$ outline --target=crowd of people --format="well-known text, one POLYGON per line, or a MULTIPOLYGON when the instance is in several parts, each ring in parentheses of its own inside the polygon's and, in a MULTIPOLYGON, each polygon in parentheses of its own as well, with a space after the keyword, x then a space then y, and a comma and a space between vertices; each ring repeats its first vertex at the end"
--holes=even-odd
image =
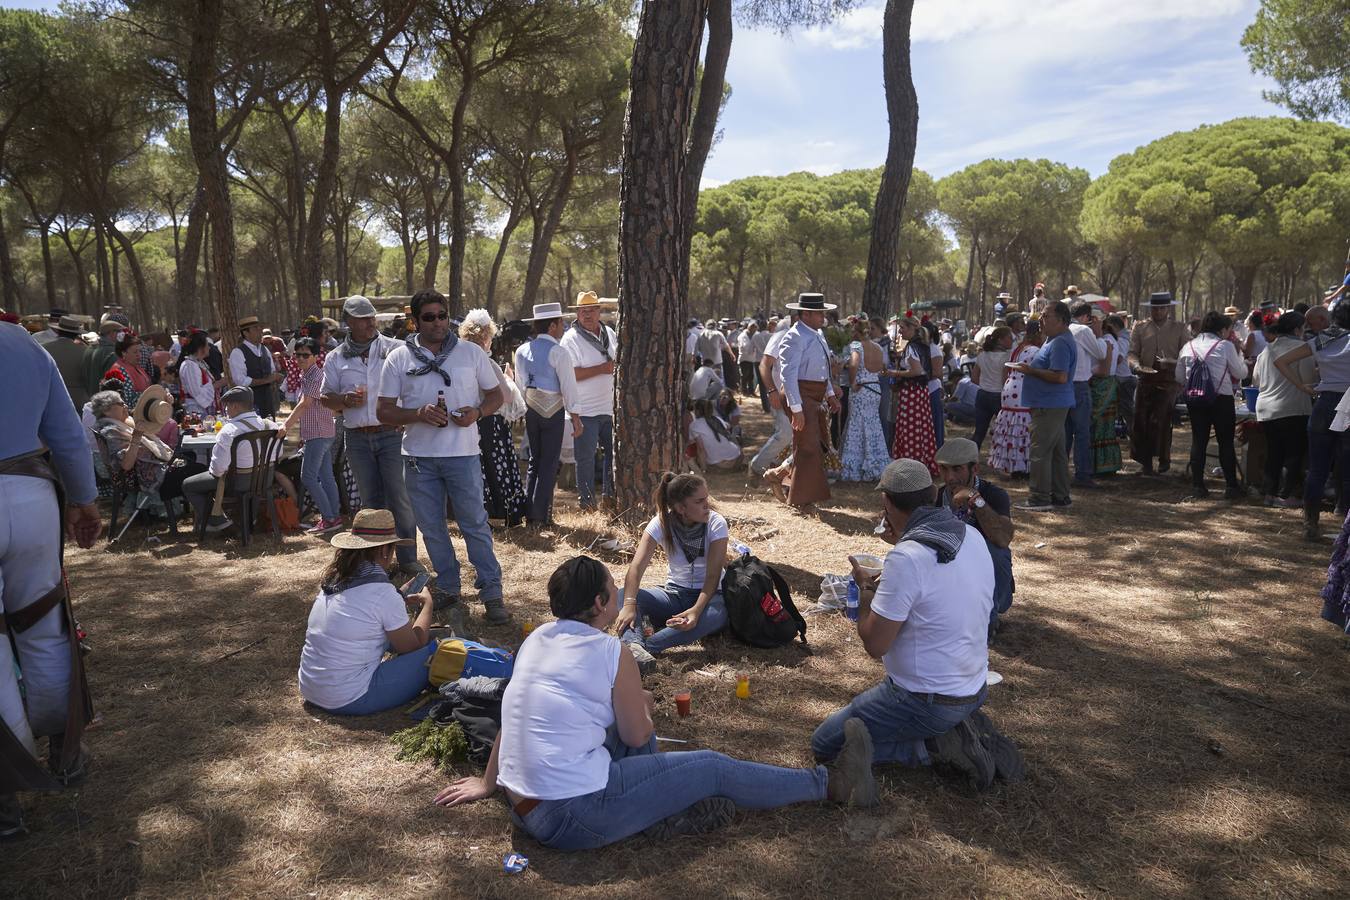
MULTIPOLYGON (((513 822, 546 846, 585 850, 641 833, 660 837, 703 832, 728 823, 734 811, 822 801, 864 807, 879 802, 872 764, 942 765, 982 786, 1019 772, 1021 758, 985 715, 989 647, 1014 596, 1013 511, 1050 512, 1122 470, 1122 440, 1146 477, 1170 470, 1172 429, 1183 414, 1193 431, 1188 472, 1196 499, 1206 498, 1211 436, 1229 500, 1247 496, 1236 458, 1238 397, 1264 437, 1263 503, 1303 508, 1306 535, 1314 540, 1331 475, 1338 514, 1350 504, 1350 304, 1259 311, 1245 320, 1232 308, 1178 323, 1171 294, 1153 293, 1138 324, 1067 287, 1063 300, 1049 300, 1040 285, 1025 315, 1000 294, 996 320, 980 327, 912 315, 841 320, 821 293, 801 293, 781 317, 690 324, 683 348, 689 360, 688 472, 664 474, 621 586, 602 562, 583 555, 565 561, 547 581, 552 621, 528 633, 501 698, 500 725, 483 776, 459 779, 435 798, 447 807, 505 792, 513 822), (706 751, 658 753, 652 721, 654 699, 641 682, 663 654, 729 627, 722 582, 732 536, 699 471, 745 465, 791 507, 810 512, 839 480, 875 483, 887 553, 878 571, 850 559, 858 600, 857 637, 885 671, 881 682, 820 722, 809 742, 817 767, 786 770, 706 751), (744 462, 737 395, 771 413, 775 429, 759 452, 744 462), (1028 479, 1022 504, 982 473, 1028 479), (666 559, 664 588, 641 587, 658 549, 666 559), (972 437, 946 437, 948 421, 971 425, 972 437)), ((105 316, 94 341, 65 313, 37 336, 0 324, 0 374, 16 393, 0 431, 0 568, 10 640, 0 641, 0 716, 12 741, 0 742, 0 838, 25 831, 15 792, 78 783, 88 762, 79 733, 88 716, 76 629, 61 574, 61 528, 86 548, 100 533, 96 461, 169 507, 183 497, 201 528, 224 528, 220 497, 262 461, 239 455, 241 439, 272 430, 299 437, 301 482, 319 510, 312 532, 331 536, 334 553, 311 609, 297 675, 302 698, 333 715, 365 715, 397 708, 427 689, 427 663, 439 652, 432 617, 461 599, 461 568, 446 526, 452 516, 462 534, 487 623, 509 621, 490 518, 543 531, 551 526, 562 449, 570 436, 582 511, 612 503, 616 331, 603 320, 615 305, 585 291, 568 313, 558 302, 535 305, 528 339, 504 351, 485 309, 455 320, 444 296, 426 290, 411 298, 411 334, 381 334, 369 299, 347 298, 341 328, 320 320, 282 339, 248 316, 228 357, 210 333, 187 328, 170 349, 150 349, 121 317, 105 316), (181 436, 201 416, 222 419, 207 462, 184 453, 181 436), (529 467, 523 479, 511 425, 522 420, 529 467), (416 560, 419 531, 436 579, 416 560), (43 768, 36 740, 50 738, 43 768), (350 471, 356 502, 340 486, 350 471)), ((1334 547, 1322 615, 1346 629, 1350 610, 1350 528, 1334 547)))

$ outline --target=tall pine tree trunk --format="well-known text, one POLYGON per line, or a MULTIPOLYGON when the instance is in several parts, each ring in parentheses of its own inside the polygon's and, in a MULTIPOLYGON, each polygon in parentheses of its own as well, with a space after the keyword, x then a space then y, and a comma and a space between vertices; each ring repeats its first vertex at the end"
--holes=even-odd
POLYGON ((682 468, 680 436, 684 406, 683 327, 687 312, 687 240, 694 221, 685 190, 687 147, 700 46, 709 0, 646 0, 641 9, 630 77, 630 92, 623 140, 620 209, 619 295, 624 311, 620 325, 616 434, 618 507, 633 519, 642 517, 662 471, 682 468))
POLYGON ((862 302, 864 314, 885 319, 891 308, 891 289, 895 282, 899 238, 903 211, 912 170, 917 138, 918 106, 910 64, 910 28, 914 0, 887 0, 883 27, 883 71, 890 132, 887 157, 873 212, 871 237, 862 302))

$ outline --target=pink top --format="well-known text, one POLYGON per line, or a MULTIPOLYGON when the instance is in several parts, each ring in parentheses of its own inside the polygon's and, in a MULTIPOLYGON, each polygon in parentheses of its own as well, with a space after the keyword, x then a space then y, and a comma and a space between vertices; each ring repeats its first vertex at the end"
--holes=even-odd
POLYGON ((335 437, 334 413, 320 404, 318 400, 323 378, 323 370, 319 365, 315 364, 302 374, 300 380, 300 394, 311 399, 300 417, 300 434, 302 441, 314 438, 330 438, 335 437))

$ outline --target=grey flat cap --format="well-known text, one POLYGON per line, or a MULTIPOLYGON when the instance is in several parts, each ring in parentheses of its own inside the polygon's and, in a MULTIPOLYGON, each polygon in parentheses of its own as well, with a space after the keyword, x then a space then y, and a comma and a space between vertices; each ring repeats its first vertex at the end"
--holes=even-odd
POLYGON ((361 318, 372 317, 376 315, 376 310, 372 303, 365 297, 361 295, 352 295, 345 300, 342 310, 344 316, 361 318))
POLYGON ((927 465, 917 460, 902 457, 889 463, 883 472, 875 490, 898 494, 909 493, 931 487, 934 483, 927 465))
POLYGON ((973 440, 966 438, 949 438, 936 453, 935 462, 941 465, 956 466, 977 463, 979 459, 979 449, 973 440))
POLYGON ((251 406, 254 402, 254 393, 250 387, 241 385, 230 388, 221 395, 222 402, 231 403, 245 403, 251 406))

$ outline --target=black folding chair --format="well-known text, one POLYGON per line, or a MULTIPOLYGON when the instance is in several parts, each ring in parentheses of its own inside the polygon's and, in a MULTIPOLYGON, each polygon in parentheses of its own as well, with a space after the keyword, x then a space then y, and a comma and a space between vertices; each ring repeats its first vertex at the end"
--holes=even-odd
MULTIPOLYGON (((245 547, 249 545, 253 526, 258 510, 263 507, 268 510, 274 536, 281 543, 282 536, 273 502, 273 488, 277 463, 284 439, 278 429, 264 429, 259 431, 240 433, 231 443, 229 468, 222 477, 226 484, 224 499, 237 498, 240 506, 239 519, 242 543, 245 547), (241 446, 247 446, 251 449, 252 468, 244 468, 239 465, 239 453, 241 446), (236 489, 235 484, 240 476, 247 476, 247 483, 236 489)), ((205 526, 209 516, 204 516, 197 524, 197 538, 200 543, 205 535, 205 526)))

